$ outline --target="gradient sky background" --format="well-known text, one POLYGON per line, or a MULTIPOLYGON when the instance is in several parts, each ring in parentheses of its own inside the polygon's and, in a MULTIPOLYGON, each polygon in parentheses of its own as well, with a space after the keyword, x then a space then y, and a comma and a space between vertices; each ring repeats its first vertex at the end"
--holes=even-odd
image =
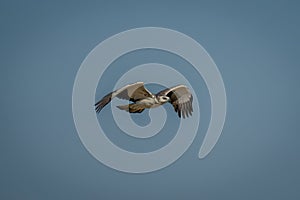
MULTIPOLYGON (((50 199, 62 200, 69 199, 203 199, 209 200, 230 199, 286 199, 300 199, 300 130, 299 123, 300 105, 300 78, 299 42, 300 28, 300 4, 296 1, 188 1, 127 1, 28 1, 0 1, 0 12, 1 33, 0 42, 0 89, 1 93, 0 132, 0 199, 50 199), (172 165, 162 170, 146 174, 129 174, 116 171, 103 165, 91 156, 81 143, 74 125, 71 108, 73 83, 81 62, 96 45, 110 36, 128 29, 146 26, 155 26, 169 28, 185 33, 199 42, 209 53, 217 65, 223 77, 227 93, 228 105, 227 119, 221 138, 211 153, 203 160, 198 160, 197 155, 209 118, 209 98, 204 85, 198 87, 201 99, 201 117, 203 124, 193 144, 183 156, 172 165)), ((114 82, 121 73, 114 70, 119 66, 124 66, 123 70, 129 69, 132 65, 156 61, 176 67, 187 64, 173 56, 159 51, 142 51, 117 60, 107 72, 107 77, 116 74, 111 78, 101 79, 96 96, 100 98, 112 89, 114 82)), ((114 131, 117 134, 109 136, 115 143, 131 150, 142 151, 154 149, 166 143, 173 136, 166 134, 148 142, 129 141, 125 136, 114 131)), ((172 108, 166 106, 171 120, 176 120, 172 108)), ((188 68, 182 72, 190 77, 194 76, 193 71, 188 68)), ((109 128, 115 124, 111 122, 104 124, 109 128)), ((101 114, 110 115, 109 108, 101 114)), ((150 85, 154 91, 160 87, 150 85)), ((147 112, 142 117, 147 120, 147 112)))

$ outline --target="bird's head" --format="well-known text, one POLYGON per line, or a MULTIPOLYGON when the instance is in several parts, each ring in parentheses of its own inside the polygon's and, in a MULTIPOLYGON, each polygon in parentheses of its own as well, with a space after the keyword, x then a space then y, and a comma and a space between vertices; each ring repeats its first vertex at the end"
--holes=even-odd
POLYGON ((170 99, 168 96, 158 96, 158 101, 161 103, 165 103, 171 100, 170 99))

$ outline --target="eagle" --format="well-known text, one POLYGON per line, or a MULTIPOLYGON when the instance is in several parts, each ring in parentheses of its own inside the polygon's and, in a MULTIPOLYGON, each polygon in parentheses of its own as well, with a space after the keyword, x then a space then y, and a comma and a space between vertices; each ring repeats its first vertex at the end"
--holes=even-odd
POLYGON ((187 117, 192 116, 193 109, 192 105, 193 97, 191 93, 188 88, 184 85, 178 85, 171 88, 167 88, 154 95, 149 91, 145 87, 143 82, 135 82, 137 83, 129 84, 110 93, 105 96, 95 104, 95 109, 98 114, 103 108, 105 106, 115 97, 133 102, 133 103, 126 105, 122 105, 116 106, 120 109, 126 111, 130 113, 140 113, 147 109, 154 108, 162 105, 168 102, 171 103, 174 108, 175 112, 177 112, 179 118, 183 117, 183 118, 187 117))

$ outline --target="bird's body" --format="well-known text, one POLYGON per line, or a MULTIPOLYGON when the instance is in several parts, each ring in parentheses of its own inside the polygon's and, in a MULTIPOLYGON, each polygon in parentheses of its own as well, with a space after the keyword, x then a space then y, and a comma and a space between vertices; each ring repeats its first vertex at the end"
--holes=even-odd
POLYGON ((144 107, 150 109, 150 108, 154 108, 159 106, 163 104, 159 102, 155 96, 150 98, 149 97, 147 98, 136 101, 135 103, 138 104, 144 105, 144 107))
POLYGON ((158 107, 163 104, 168 102, 166 101, 170 99, 164 100, 160 100, 157 96, 153 95, 152 97, 148 97, 144 99, 139 100, 134 103, 139 104, 141 104, 145 106, 147 108, 154 108, 158 107))
POLYGON ((179 117, 183 116, 184 118, 192 115, 193 108, 192 107, 192 102, 193 98, 187 87, 183 85, 176 86, 172 88, 168 88, 162 91, 155 95, 154 95, 145 88, 143 82, 138 82, 133 84, 127 85, 115 91, 108 94, 95 104, 97 112, 100 112, 105 105, 106 105, 115 97, 132 101, 133 103, 127 105, 123 105, 117 106, 119 109, 124 110, 131 113, 140 113, 144 111, 144 109, 149 109, 158 107, 168 102, 172 104, 179 117))

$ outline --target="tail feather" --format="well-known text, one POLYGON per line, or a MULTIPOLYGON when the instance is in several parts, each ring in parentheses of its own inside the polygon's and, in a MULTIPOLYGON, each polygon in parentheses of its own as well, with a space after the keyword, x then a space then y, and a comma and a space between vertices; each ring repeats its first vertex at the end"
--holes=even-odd
POLYGON ((124 110, 128 112, 129 110, 129 105, 120 105, 116 106, 121 110, 124 110))
POLYGON ((132 104, 126 105, 121 105, 117 106, 119 109, 124 110, 131 113, 139 113, 143 112, 145 108, 141 105, 133 103, 132 104))

